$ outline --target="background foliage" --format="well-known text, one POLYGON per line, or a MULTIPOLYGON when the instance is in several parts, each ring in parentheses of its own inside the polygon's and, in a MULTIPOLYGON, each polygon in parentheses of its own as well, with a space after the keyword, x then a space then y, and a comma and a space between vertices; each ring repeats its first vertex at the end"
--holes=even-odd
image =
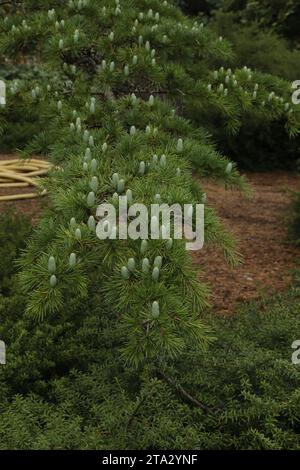
MULTIPOLYGON (((86 302, 84 316, 81 304, 68 299, 58 322, 55 316, 38 325, 24 312, 24 299, 16 287, 9 297, 0 296, 0 335, 8 344, 8 365, 0 370, 1 408, 0 449, 185 449, 189 448, 212 449, 299 449, 299 403, 300 369, 291 363, 292 344, 299 330, 299 291, 296 287, 289 295, 245 307, 232 317, 207 316, 206 320, 219 338, 205 351, 189 348, 180 359, 170 363, 164 371, 146 364, 138 369, 125 368, 118 349, 123 337, 115 332, 114 319, 103 311, 100 299, 86 302)), ((10 284, 17 286, 14 274, 10 273, 10 284)))
MULTIPOLYGON (((299 29, 296 25, 300 14, 300 4, 299 0, 291 1, 259 1, 211 0, 213 1, 181 2, 181 6, 191 14, 205 15, 204 21, 208 21, 210 25, 218 34, 223 36, 233 44, 234 55, 231 60, 231 66, 242 67, 246 65, 256 70, 282 77, 292 82, 300 78, 299 29)), ((242 125, 240 134, 233 136, 228 136, 219 125, 212 131, 223 151, 245 168, 252 170, 269 170, 274 168, 289 169, 295 169, 299 156, 300 139, 289 141, 281 131, 282 123, 266 124, 256 118, 252 120, 248 115, 242 125)))
POLYGON ((25 248, 27 240, 32 230, 30 220, 25 216, 9 211, 6 211, 0 215, 0 293, 4 295, 9 295, 12 289, 11 282, 11 277, 15 270, 15 259, 20 256, 21 250, 25 248))

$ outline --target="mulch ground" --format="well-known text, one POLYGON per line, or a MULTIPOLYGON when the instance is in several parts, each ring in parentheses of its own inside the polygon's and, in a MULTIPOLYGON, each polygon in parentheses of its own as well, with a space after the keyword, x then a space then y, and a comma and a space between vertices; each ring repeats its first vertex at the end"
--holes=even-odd
MULTIPOLYGON (((298 189, 300 179, 293 174, 285 172, 270 172, 246 174, 254 190, 253 198, 249 199, 244 198, 239 192, 226 190, 218 184, 206 181, 202 183, 208 197, 208 204, 215 209, 223 223, 239 241, 239 250, 243 256, 243 263, 238 267, 233 269, 228 266, 224 260, 221 252, 205 245, 201 251, 193 253, 195 264, 203 268, 199 278, 211 285, 211 303, 215 312, 222 313, 233 313, 238 303, 242 303, 286 290, 291 283, 293 270, 300 266, 300 251, 287 242, 287 234, 285 221, 286 211, 289 201, 289 191, 298 189)), ((7 202, 0 202, 0 213, 10 207, 16 209, 30 217, 33 223, 37 220, 45 200, 44 198, 7 202)), ((16 193, 32 192, 32 188, 14 188, 13 192, 9 189, 0 189, 0 195, 16 193)), ((0 159, 16 158, 14 156, 0 155, 0 159)))
POLYGON ((239 251, 243 256, 243 262, 239 267, 232 269, 225 262, 220 252, 207 246, 194 254, 194 260, 197 265, 203 266, 204 272, 200 274, 201 279, 210 284, 212 289, 211 302, 215 311, 222 313, 232 313, 239 302, 246 302, 286 290, 291 283, 293 270, 300 265, 300 250, 287 243, 287 232, 285 220, 290 190, 296 190, 299 186, 299 177, 286 172, 271 172, 269 173, 254 173, 246 175, 254 190, 253 196, 250 200, 243 198, 239 192, 227 191, 215 183, 202 183, 208 195, 208 203, 215 208, 225 227, 229 229, 239 241, 239 251))

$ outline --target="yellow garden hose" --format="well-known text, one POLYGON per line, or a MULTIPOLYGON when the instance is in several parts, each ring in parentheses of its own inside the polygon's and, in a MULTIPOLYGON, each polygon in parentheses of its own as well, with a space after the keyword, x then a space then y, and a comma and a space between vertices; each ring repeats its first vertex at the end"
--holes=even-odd
MULTIPOLYGON (((46 175, 52 167, 50 163, 42 160, 31 158, 33 159, 27 160, 12 159, 10 160, 0 160, 0 189, 29 187, 31 186, 35 187, 38 186, 40 177, 46 175)), ((22 193, 20 194, 13 194, 0 196, 0 201, 8 201, 22 199, 30 199, 40 196, 36 193, 22 193)), ((45 191, 41 194, 44 195, 45 191)))
POLYGON ((8 201, 26 199, 30 199, 38 197, 38 194, 34 193, 28 193, 26 194, 18 194, 12 195, 0 196, 0 201, 8 201))

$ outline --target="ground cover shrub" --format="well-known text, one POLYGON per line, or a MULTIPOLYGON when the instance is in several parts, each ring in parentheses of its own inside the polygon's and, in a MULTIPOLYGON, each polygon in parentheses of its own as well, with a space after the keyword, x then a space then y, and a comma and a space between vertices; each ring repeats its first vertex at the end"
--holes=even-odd
POLYGON ((291 357, 294 351, 291 347, 299 329, 299 292, 295 291, 271 301, 244 306, 234 317, 207 316, 205 321, 217 334, 217 340, 205 351, 188 347, 179 360, 169 362, 168 368, 145 364, 138 369, 125 367, 119 353, 122 335, 116 335, 113 318, 104 315, 101 308, 87 302, 84 316, 81 307, 67 304, 69 325, 61 319, 61 324, 50 320, 35 328, 22 311, 24 300, 16 294, 5 306, 5 314, 0 306, 1 322, 0 332, 9 344, 9 365, 5 372, 1 369, 1 415, 0 449, 240 449, 299 449, 299 365, 292 364, 291 357))
POLYGON ((11 292, 11 275, 16 272, 15 260, 20 254, 21 250, 25 248, 27 239, 28 239, 31 232, 31 225, 28 218, 16 212, 10 211, 6 211, 0 214, 0 294, 7 295, 11 292))

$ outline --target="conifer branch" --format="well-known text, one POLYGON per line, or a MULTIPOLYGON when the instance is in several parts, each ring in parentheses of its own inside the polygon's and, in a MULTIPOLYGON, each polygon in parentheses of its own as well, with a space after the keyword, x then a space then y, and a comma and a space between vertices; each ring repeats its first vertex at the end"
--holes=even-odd
POLYGON ((176 392, 180 395, 186 400, 196 406, 200 408, 207 413, 211 412, 212 411, 208 406, 204 404, 194 397, 187 392, 181 385, 176 382, 162 371, 158 369, 157 374, 157 375, 163 379, 166 383, 176 390, 176 392))

